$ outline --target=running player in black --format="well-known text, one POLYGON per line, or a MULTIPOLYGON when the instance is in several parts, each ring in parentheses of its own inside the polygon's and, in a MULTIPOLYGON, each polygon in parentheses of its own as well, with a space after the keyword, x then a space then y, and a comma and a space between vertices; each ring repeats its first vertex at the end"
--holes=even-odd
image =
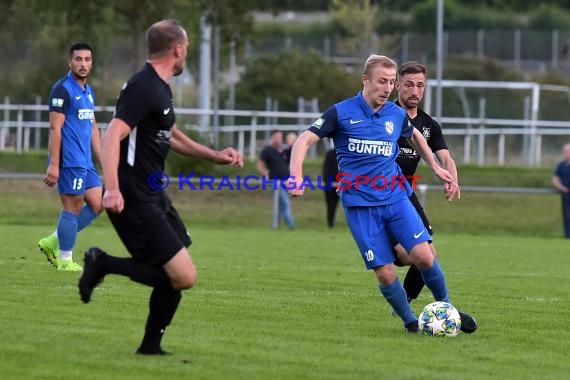
MULTIPOLYGON (((418 106, 423 98, 426 82, 426 67, 414 61, 405 63, 399 67, 396 88, 398 92, 398 99, 395 103, 405 109, 413 126, 421 132, 427 141, 428 145, 435 154, 442 167, 451 173, 455 181, 444 185, 447 200, 452 201, 455 197, 460 198, 460 192, 457 169, 443 136, 441 126, 418 106)), ((400 266, 411 265, 404 280, 404 286, 409 302, 417 298, 425 284, 417 267, 413 265, 406 251, 397 241, 393 240, 395 264, 400 266)), ((414 175, 421 157, 406 139, 399 139, 398 143, 400 150, 397 163, 408 178, 414 175)), ((433 236, 433 229, 415 193, 410 196, 410 200, 416 209, 429 233, 433 236)), ((464 317, 462 321, 462 332, 473 333, 477 327, 475 320, 464 317)), ((435 257, 436 251, 433 242, 429 241, 430 249, 435 257)))
POLYGON ((334 147, 326 152, 322 169, 323 181, 326 181, 326 187, 324 190, 325 199, 327 208, 327 224, 330 229, 334 227, 336 211, 339 201, 339 196, 337 192, 337 186, 332 184, 336 179, 338 172, 338 165, 336 155, 336 151, 334 147))
POLYGON ((187 250, 191 240, 182 221, 164 190, 161 174, 164 170, 164 162, 170 149, 182 154, 222 164, 243 165, 242 154, 231 148, 215 151, 193 141, 175 126, 175 117, 171 91, 169 83, 173 76, 181 74, 184 69, 188 46, 188 38, 186 32, 179 22, 172 20, 163 20, 152 25, 147 32, 148 59, 144 67, 125 84, 117 101, 116 112, 102 140, 102 165, 105 190, 103 198, 103 204, 115 229, 132 258, 114 257, 95 247, 91 248, 84 255, 84 269, 78 283, 81 298, 86 304, 90 301, 93 290, 108 274, 119 274, 153 288, 149 303, 149 311, 143 341, 135 353, 150 355, 162 355, 166 353, 161 347, 161 340, 165 329, 170 323, 181 299, 181 290, 192 288, 196 280, 196 268, 187 250))

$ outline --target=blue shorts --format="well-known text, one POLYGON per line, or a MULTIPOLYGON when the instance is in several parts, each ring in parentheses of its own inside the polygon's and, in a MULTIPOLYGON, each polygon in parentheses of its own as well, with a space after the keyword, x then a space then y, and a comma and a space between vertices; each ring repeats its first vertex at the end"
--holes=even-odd
POLYGON ((102 185, 97 171, 93 168, 60 168, 58 183, 58 190, 60 195, 80 195, 84 194, 86 190, 95 187, 101 187, 102 185))
POLYGON ((367 268, 371 269, 394 262, 394 257, 392 253, 392 235, 409 253, 413 247, 420 243, 430 241, 431 237, 422 220, 412 204, 407 197, 395 203, 381 206, 345 206, 345 216, 349 227, 367 268))

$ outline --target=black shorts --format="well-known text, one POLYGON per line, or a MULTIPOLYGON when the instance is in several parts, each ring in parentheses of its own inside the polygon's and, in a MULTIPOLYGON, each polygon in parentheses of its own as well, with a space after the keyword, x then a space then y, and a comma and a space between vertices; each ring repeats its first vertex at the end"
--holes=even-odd
MULTIPOLYGON (((425 227, 432 237, 434 232, 425 212, 416 194, 412 192, 412 195, 408 198, 418 213, 425 227)), ((403 266, 403 265, 398 258, 395 250, 392 250, 395 260, 394 264, 398 266, 403 266)), ((392 235, 391 237, 392 247, 394 247, 399 243, 392 235)), ((429 240, 430 243, 433 240, 429 240)))
POLYGON ((109 218, 123 243, 132 257, 138 261, 151 266, 162 266, 175 256, 182 248, 190 246, 191 239, 179 215, 171 203, 170 199, 164 193, 158 203, 144 203, 128 204, 120 214, 108 212, 109 218))

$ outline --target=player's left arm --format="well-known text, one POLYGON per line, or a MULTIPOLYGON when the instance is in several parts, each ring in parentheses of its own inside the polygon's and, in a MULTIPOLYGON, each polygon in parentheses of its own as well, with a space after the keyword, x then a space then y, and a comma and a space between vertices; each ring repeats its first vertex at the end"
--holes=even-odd
POLYGON ((453 182, 444 184, 444 190, 446 198, 450 201, 452 201, 456 195, 458 200, 460 197, 460 191, 457 167, 451 155, 447 144, 444 139, 442 129, 439 123, 430 117, 431 126, 429 128, 430 132, 428 144, 431 149, 435 154, 441 166, 450 172, 454 179, 453 182))
POLYGON ((290 164, 290 176, 292 178, 288 181, 288 185, 291 184, 292 186, 289 191, 292 196, 302 196, 304 193, 304 189, 296 184, 300 184, 303 178, 303 164, 309 148, 315 144, 320 140, 319 136, 310 130, 306 130, 296 140, 292 148, 290 164))
POLYGON ((171 130, 171 137, 170 139, 171 149, 181 154, 197 158, 203 160, 211 161, 223 165, 230 165, 239 167, 243 167, 243 158, 242 154, 233 148, 230 147, 220 151, 214 150, 193 140, 175 126, 173 126, 171 130))
POLYGON ((93 119, 92 132, 92 137, 91 141, 92 149, 92 157, 97 164, 101 165, 101 136, 95 118, 93 119))
POLYGON ((408 140, 408 141, 420 155, 423 159, 433 171, 436 176, 441 180, 447 183, 451 183, 454 179, 450 172, 443 168, 436 162, 431 150, 428 145, 427 142, 421 132, 414 127, 412 136, 408 140))
POLYGON ((458 173, 456 165, 448 149, 440 149, 434 153, 443 168, 450 172, 454 179, 454 181, 450 183, 446 183, 444 186, 446 197, 449 201, 453 200, 456 195, 459 200, 461 195, 460 190, 459 184, 458 173))

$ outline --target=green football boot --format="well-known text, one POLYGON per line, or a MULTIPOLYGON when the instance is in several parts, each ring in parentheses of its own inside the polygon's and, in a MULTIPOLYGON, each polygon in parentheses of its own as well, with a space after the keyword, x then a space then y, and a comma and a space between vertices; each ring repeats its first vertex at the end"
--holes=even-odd
POLYGON ((41 253, 45 255, 49 263, 53 265, 56 268, 58 268, 60 263, 59 257, 58 240, 55 236, 51 235, 42 239, 38 243, 38 247, 41 253))
POLYGON ((59 260, 58 259, 59 263, 57 267, 57 270, 62 271, 76 271, 74 272, 82 271, 82 266, 72 261, 72 259, 68 259, 66 260, 59 260))

